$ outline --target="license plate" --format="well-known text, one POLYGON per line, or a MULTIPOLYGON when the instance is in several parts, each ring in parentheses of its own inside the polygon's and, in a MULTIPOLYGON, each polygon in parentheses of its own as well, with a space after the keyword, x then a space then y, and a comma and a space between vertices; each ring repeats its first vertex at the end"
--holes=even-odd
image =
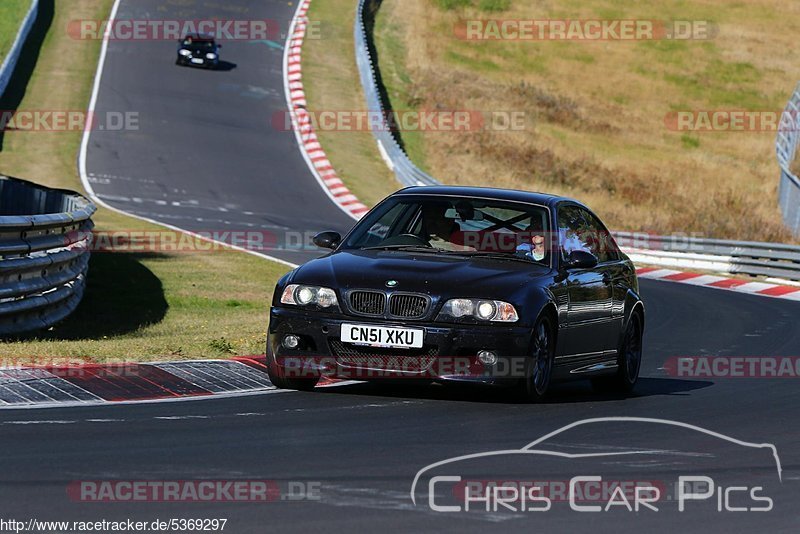
POLYGON ((343 324, 341 330, 341 338, 342 342, 368 346, 390 348, 422 348, 424 339, 424 330, 420 329, 414 329, 374 326, 369 325, 343 324))
POLYGON ((203 59, 201 59, 193 58, 191 61, 192 63, 197 64, 201 64, 203 63, 203 59))

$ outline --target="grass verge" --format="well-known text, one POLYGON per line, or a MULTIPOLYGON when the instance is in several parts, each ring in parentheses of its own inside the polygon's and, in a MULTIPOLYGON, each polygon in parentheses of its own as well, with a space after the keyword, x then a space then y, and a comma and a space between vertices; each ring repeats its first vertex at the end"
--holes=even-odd
MULTIPOLYGON (((356 4, 355 0, 313 0, 308 16, 319 27, 318 38, 310 37, 306 39, 303 50, 303 79, 309 110, 316 113, 333 111, 362 112, 366 110, 365 101, 355 60, 353 34, 356 4)), ((337 131, 330 130, 317 132, 321 144, 333 166, 354 194, 367 205, 372 205, 398 189, 400 185, 379 155, 377 145, 370 131, 337 131)))
MULTIPOLYGON (((71 318, 46 333, 0 344, 1 357, 16 361, 34 361, 59 357, 82 358, 96 361, 207 358, 240 355, 263 354, 265 345, 269 302, 275 281, 287 270, 285 266, 239 252, 224 251, 209 253, 141 254, 117 253, 95 254, 92 259, 87 292, 81 306, 71 318)), ((71 19, 103 20, 108 17, 113 0, 71 0, 53 2, 52 20, 18 109, 74 110, 87 108, 100 48, 100 41, 72 40, 64 30, 71 19)), ((46 185, 82 190, 75 162, 82 135, 73 131, 53 133, 6 133, 0 155, 0 173, 32 180, 46 185)), ((161 231, 159 227, 103 209, 95 217, 98 231, 161 231)))
POLYGON ((31 0, 3 0, 0 4, 0 63, 2 63, 15 40, 21 24, 31 5, 31 0))

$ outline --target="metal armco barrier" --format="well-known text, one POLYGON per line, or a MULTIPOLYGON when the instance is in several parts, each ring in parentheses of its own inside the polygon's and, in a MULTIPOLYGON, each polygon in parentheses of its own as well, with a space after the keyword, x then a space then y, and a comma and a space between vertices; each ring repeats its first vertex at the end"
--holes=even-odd
POLYGON ((4 93, 10 81, 19 58, 24 44, 37 17, 38 13, 39 0, 32 0, 30 8, 26 16, 21 25, 13 45, 4 59, 0 68, 0 96, 4 93))
MULTIPOLYGON (((390 110, 383 109, 382 88, 379 82, 379 69, 371 51, 369 30, 373 23, 375 11, 380 4, 379 0, 358 0, 357 13, 354 32, 356 57, 357 64, 366 98, 368 111, 372 114, 385 117, 390 110)), ((373 128, 373 133, 377 141, 380 153, 403 186, 431 185, 438 185, 438 181, 418 168, 409 158, 384 120, 383 127, 373 128)))
POLYGON ((795 158, 800 134, 797 127, 797 121, 800 116, 800 83, 793 93, 791 98, 786 107, 785 113, 791 120, 792 127, 782 129, 778 135, 776 143, 777 158, 781 171, 779 190, 779 201, 785 222, 795 234, 800 235, 800 180, 791 170, 791 166, 795 158))
POLYGON ((698 238, 689 236, 656 236, 640 233, 614 232, 618 243, 634 260, 658 265, 696 268, 742 275, 761 276, 800 281, 800 247, 791 245, 755 242, 744 242, 698 238))
POLYGON ((0 176, 0 335, 5 336, 33 331, 51 326, 64 318, 74 311, 83 296, 89 264, 91 232, 93 228, 91 217, 96 211, 95 205, 81 195, 70 191, 49 189, 26 181, 0 176))
MULTIPOLYGON (((641 233, 616 232, 615 236, 623 249, 635 262, 683 268, 693 268, 740 275, 761 276, 800 281, 800 247, 781 244, 730 241, 709 239, 655 236, 641 233)), ((381 95, 383 90, 379 82, 379 69, 372 53, 370 32, 380 0, 358 0, 355 33, 356 58, 369 112, 386 115, 381 95)), ((782 170, 781 187, 781 204, 786 222, 800 234, 800 180, 788 170, 798 144, 798 132, 793 128, 788 132, 781 132, 778 138, 778 155, 782 170)), ((438 181, 415 166, 389 129, 385 128, 373 129, 381 154, 403 185, 438 185, 438 181)), ((786 109, 796 118, 800 109, 800 84, 786 109)))

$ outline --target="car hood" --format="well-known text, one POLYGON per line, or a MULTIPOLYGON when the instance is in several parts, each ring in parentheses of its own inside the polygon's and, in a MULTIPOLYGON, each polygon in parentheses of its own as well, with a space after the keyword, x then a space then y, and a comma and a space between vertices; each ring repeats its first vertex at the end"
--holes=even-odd
POLYGON ((469 258, 444 254, 440 255, 394 251, 372 251, 355 250, 337 252, 310 262, 297 269, 292 277, 291 283, 310 284, 342 289, 388 289, 387 281, 397 281, 392 290, 424 293, 433 296, 455 296, 509 299, 521 291, 530 289, 532 282, 552 277, 549 269, 536 264, 485 258, 469 258))
POLYGON ((190 46, 184 45, 179 48, 183 49, 188 50, 194 55, 204 55, 207 53, 212 53, 216 54, 218 53, 216 48, 209 49, 209 48, 197 46, 190 46))

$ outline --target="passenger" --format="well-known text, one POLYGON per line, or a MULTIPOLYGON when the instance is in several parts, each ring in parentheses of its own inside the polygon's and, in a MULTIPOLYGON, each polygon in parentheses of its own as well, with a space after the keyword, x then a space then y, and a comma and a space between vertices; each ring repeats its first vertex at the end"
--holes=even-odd
POLYGON ((522 243, 517 246, 516 254, 524 256, 541 263, 546 257, 546 241, 544 228, 541 220, 532 217, 532 221, 523 235, 522 243))

